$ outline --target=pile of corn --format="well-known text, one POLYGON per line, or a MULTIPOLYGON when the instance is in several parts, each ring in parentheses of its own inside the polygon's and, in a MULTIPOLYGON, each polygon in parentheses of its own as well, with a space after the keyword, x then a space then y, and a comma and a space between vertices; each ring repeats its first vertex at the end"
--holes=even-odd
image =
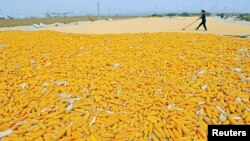
POLYGON ((48 31, 29 32, 19 31, 0 32, 0 140, 6 141, 17 140, 35 140, 42 141, 59 140, 66 141, 71 140, 104 141, 134 140, 145 141, 151 140, 155 141, 196 140, 206 140, 207 124, 250 124, 250 40, 202 34, 172 33, 159 33, 104 35, 89 35, 67 34, 48 31))

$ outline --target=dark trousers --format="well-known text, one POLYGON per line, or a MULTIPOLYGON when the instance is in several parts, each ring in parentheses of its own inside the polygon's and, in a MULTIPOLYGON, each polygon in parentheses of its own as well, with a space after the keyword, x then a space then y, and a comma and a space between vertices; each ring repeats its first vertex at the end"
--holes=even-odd
POLYGON ((204 28, 206 30, 207 30, 206 23, 206 21, 202 21, 196 29, 198 30, 199 29, 202 24, 204 28))

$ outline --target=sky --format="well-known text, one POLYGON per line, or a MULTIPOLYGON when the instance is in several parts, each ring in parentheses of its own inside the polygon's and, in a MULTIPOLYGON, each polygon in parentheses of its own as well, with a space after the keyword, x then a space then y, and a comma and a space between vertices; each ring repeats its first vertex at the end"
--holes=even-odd
POLYGON ((72 15, 97 15, 97 2, 99 2, 101 15, 144 15, 156 13, 160 14, 164 13, 177 12, 199 12, 202 8, 211 13, 220 12, 233 12, 250 13, 250 0, 0 0, 0 17, 8 15, 16 17, 35 16, 44 16, 46 12, 56 12, 60 13, 65 12, 72 12, 72 15))

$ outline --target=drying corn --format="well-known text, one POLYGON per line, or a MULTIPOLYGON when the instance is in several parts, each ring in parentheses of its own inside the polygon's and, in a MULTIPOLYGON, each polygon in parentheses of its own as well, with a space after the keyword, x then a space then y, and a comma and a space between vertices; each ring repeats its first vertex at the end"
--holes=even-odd
POLYGON ((104 35, 89 35, 67 34, 49 31, 28 32, 18 31, 0 32, 0 44, 5 44, 0 50, 0 140, 8 141, 20 139, 31 140, 82 140, 91 141, 134 140, 206 140, 207 124, 250 124, 250 104, 249 100, 250 84, 250 40, 239 39, 212 35, 180 33, 156 33, 104 35))

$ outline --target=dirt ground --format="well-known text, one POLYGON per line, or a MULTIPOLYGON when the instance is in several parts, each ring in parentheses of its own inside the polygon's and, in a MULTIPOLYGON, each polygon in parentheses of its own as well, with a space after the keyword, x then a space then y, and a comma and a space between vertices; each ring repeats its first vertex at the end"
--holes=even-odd
POLYGON ((55 27, 45 28, 46 29, 69 33, 76 33, 99 34, 104 34, 135 33, 139 33, 150 32, 148 33, 157 32, 184 32, 205 33, 223 35, 229 35, 250 36, 250 24, 245 22, 232 22, 219 19, 220 18, 212 17, 207 18, 207 25, 208 31, 204 31, 202 26, 197 32, 195 29, 201 21, 198 21, 191 26, 185 30, 181 30, 194 21, 197 17, 176 17, 174 18, 164 17, 162 18, 140 18, 120 20, 110 21, 99 21, 82 23, 77 25, 73 24, 55 27))

